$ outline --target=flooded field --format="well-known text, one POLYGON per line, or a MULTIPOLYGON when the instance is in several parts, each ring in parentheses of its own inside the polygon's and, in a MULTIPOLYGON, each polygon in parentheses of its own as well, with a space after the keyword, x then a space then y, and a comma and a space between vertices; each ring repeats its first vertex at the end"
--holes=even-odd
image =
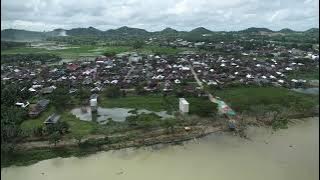
POLYGON ((161 145, 150 147, 135 149, 132 148, 114 151, 102 152, 82 158, 58 158, 42 161, 33 165, 22 167, 11 167, 2 169, 1 178, 8 180, 45 180, 68 179, 86 180, 88 179, 103 180, 108 179, 117 180, 126 179, 137 180, 146 179, 161 180, 165 179, 170 180, 193 180, 197 179, 206 180, 210 180, 214 179, 225 180, 235 179, 240 180, 299 180, 306 179, 311 180, 319 178, 319 145, 318 141, 319 135, 319 118, 311 118, 304 122, 300 122, 285 130, 281 130, 274 133, 269 129, 261 128, 250 128, 248 132, 253 141, 244 140, 226 133, 214 134, 198 140, 186 142, 182 145, 173 146, 171 145, 161 145))
POLYGON ((34 42, 36 43, 31 43, 31 48, 42 48, 48 50, 62 50, 66 49, 81 48, 78 46, 70 46, 62 44, 57 44, 53 42, 34 42))
MULTIPOLYGON (((86 107, 84 113, 81 108, 76 108, 72 110, 70 112, 81 120, 88 121, 96 120, 98 123, 103 124, 107 123, 108 119, 108 118, 112 118, 112 120, 116 121, 121 122, 125 121, 126 117, 127 117, 134 114, 128 112, 134 109, 124 108, 104 108, 98 107, 96 117, 91 112, 91 111, 90 107, 86 107)), ((159 112, 153 112, 156 114, 162 117, 163 118, 169 118, 174 116, 172 115, 167 114, 164 110, 159 112)), ((151 113, 154 111, 150 111, 143 109, 136 111, 139 113, 151 113)))
POLYGON ((297 88, 295 89, 291 89, 294 91, 306 94, 311 94, 318 95, 319 93, 319 88, 304 88, 306 89, 301 88, 297 88))

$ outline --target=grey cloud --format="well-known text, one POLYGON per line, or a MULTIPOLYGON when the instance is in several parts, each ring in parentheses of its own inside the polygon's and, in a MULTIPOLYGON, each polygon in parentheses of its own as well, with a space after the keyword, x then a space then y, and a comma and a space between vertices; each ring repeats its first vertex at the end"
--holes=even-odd
POLYGON ((0 28, 14 28, 34 30, 51 30, 55 28, 68 28, 93 26, 102 30, 113 28, 117 28, 124 25, 142 28, 152 31, 160 30, 166 27, 170 27, 182 30, 189 30, 196 27, 201 26, 214 30, 237 30, 247 28, 252 26, 259 27, 265 27, 277 30, 286 27, 298 30, 303 30, 313 27, 318 27, 318 0, 224 0, 159 0, 98 0, 30 0, 26 1, 18 0, 1 0, 2 9, 1 18, 3 22, 0 28))

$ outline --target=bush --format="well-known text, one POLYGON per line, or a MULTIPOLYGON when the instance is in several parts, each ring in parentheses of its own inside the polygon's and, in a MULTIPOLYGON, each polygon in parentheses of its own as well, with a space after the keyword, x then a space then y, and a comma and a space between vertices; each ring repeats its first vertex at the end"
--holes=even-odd
POLYGON ((189 98, 188 101, 190 105, 189 106, 190 110, 190 114, 194 114, 203 117, 208 117, 216 114, 217 112, 217 105, 214 103, 213 103, 206 98, 196 98, 198 99, 189 98))
POLYGON ((281 129, 287 129, 288 127, 288 119, 284 117, 277 117, 279 118, 274 118, 272 122, 272 127, 274 130, 281 129))
POLYGON ((110 86, 112 87, 108 87, 104 92, 105 96, 111 98, 116 98, 120 97, 122 93, 121 94, 120 88, 115 86, 110 86))
POLYGON ((110 143, 110 141, 108 137, 106 137, 102 139, 89 139, 81 143, 79 143, 79 146, 82 148, 97 147, 99 147, 106 144, 110 143))
POLYGON ((150 129, 156 127, 160 125, 160 116, 159 116, 154 113, 146 114, 147 113, 143 113, 141 114, 129 116, 126 118, 126 122, 131 126, 139 128, 150 129))

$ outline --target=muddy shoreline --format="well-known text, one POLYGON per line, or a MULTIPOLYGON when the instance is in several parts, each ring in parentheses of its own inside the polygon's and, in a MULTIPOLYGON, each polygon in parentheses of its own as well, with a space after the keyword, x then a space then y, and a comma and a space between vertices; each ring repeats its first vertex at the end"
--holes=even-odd
MULTIPOLYGON (((155 145, 158 144, 179 144, 182 142, 203 137, 216 132, 225 132, 230 131, 226 125, 211 123, 213 124, 209 124, 189 126, 191 130, 185 130, 184 127, 178 127, 172 132, 168 132, 168 129, 163 129, 142 133, 138 135, 133 135, 127 134, 123 136, 114 137, 110 136, 98 136, 95 138, 89 138, 84 140, 80 143, 74 139, 67 141, 61 141, 55 146, 45 141, 38 142, 34 141, 18 144, 14 153, 8 156, 8 160, 2 162, 2 168, 14 165, 22 166, 36 163, 43 160, 59 157, 72 157, 70 156, 82 157, 102 151, 117 150, 127 148, 136 148, 155 145), (30 159, 28 158, 23 160, 19 159, 20 155, 27 156, 30 152, 30 159), (50 156, 44 155, 50 152, 50 156)), ((255 124, 247 123, 254 126, 261 126, 270 127, 268 124, 255 124)), ((293 119, 301 119, 306 117, 301 117, 293 119)))

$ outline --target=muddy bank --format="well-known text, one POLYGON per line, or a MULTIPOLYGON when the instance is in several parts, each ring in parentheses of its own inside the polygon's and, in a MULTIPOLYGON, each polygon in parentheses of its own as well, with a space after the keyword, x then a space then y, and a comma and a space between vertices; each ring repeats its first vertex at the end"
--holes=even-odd
POLYGON ((298 124, 290 124, 288 129, 281 130, 274 132, 269 128, 250 126, 247 131, 252 140, 250 141, 234 136, 230 133, 218 132, 196 140, 192 140, 181 143, 181 145, 171 145, 161 144, 153 146, 138 148, 127 148, 119 150, 103 151, 84 157, 55 158, 43 161, 27 166, 12 166, 7 168, 3 168, 1 172, 1 177, 5 179, 24 180, 38 180, 67 179, 87 180, 93 177, 97 180, 114 179, 122 180, 129 179, 133 180, 148 179, 161 180, 165 179, 170 180, 192 180, 196 179, 209 180, 215 179, 224 180, 236 179, 239 180, 265 180, 276 179, 287 180, 318 179, 319 175, 319 155, 319 143, 318 145, 319 122, 318 118, 310 118, 301 120, 298 124))
POLYGON ((46 141, 35 141, 18 144, 14 153, 3 156, 1 164, 2 168, 14 165, 22 166, 32 164, 42 160, 58 157, 84 156, 95 153, 99 151, 106 151, 134 147, 150 146, 157 144, 174 144, 208 135, 215 132, 227 130, 225 126, 213 126, 209 124, 208 125, 194 126, 188 126, 191 130, 185 130, 184 127, 180 127, 170 132, 166 129, 160 129, 153 131, 140 134, 127 134, 123 136, 107 136, 101 135, 87 138, 80 143, 73 139, 60 142, 55 146, 46 141))
MULTIPOLYGON (((207 122, 200 125, 187 126, 191 129, 186 130, 184 126, 175 127, 173 131, 168 129, 159 129, 144 131, 144 130, 132 132, 130 131, 125 133, 106 136, 107 135, 93 135, 83 138, 81 142, 74 139, 66 139, 59 142, 55 146, 47 141, 34 141, 21 143, 17 145, 14 153, 6 155, 1 164, 3 168, 12 165, 23 165, 32 164, 42 160, 58 157, 83 156, 98 152, 99 151, 105 151, 114 150, 132 147, 138 147, 149 146, 157 144, 174 144, 208 135, 215 132, 224 131, 229 131, 229 130, 225 123, 209 123, 207 122)), ((260 118, 245 116, 239 121, 239 131, 235 134, 247 138, 247 134, 243 133, 247 126, 260 126, 271 127, 269 118, 260 118)), ((300 114, 295 116, 302 118, 300 114)))

